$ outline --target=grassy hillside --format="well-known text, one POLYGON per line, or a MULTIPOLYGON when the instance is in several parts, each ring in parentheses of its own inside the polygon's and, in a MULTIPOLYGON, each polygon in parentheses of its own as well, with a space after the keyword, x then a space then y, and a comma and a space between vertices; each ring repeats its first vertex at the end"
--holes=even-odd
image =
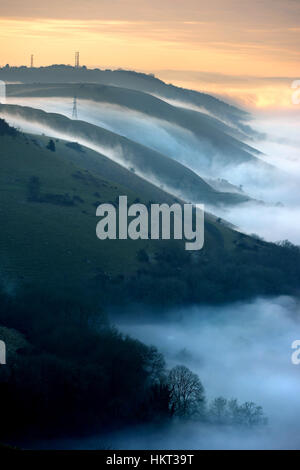
POLYGON ((73 140, 75 135, 77 141, 90 147, 99 149, 119 162, 125 167, 134 171, 139 175, 145 175, 146 178, 177 196, 195 202, 201 202, 212 205, 225 204, 234 204, 250 200, 247 196, 234 193, 221 193, 215 190, 194 172, 178 162, 162 154, 105 129, 82 121, 72 120, 59 114, 49 113, 32 108, 12 105, 0 105, 0 115, 13 120, 24 120, 28 123, 37 124, 47 132, 73 140))
MULTIPOLYGON (((1 198, 1 212, 5 225, 5 230, 1 232, 0 247, 0 256, 2 269, 11 280, 18 273, 18 279, 53 280, 54 283, 69 278, 79 278, 96 274, 98 269, 108 271, 112 274, 120 274, 123 270, 129 273, 136 268, 136 252, 138 243, 129 241, 123 249, 122 242, 116 241, 113 245, 109 242, 99 242, 95 235, 96 221, 96 206, 101 202, 114 202, 119 195, 127 194, 131 203, 139 196, 116 183, 101 178, 63 158, 59 151, 54 152, 40 147, 37 140, 20 136, 15 139, 8 137, 1 138, 1 174, 0 178, 1 198), (74 204, 61 204, 31 202, 28 198, 31 177, 39 178, 42 193, 65 195, 67 193, 74 204)), ((63 145, 64 152, 73 153, 63 145)))
POLYGON ((70 288, 79 295, 83 292, 92 292, 105 301, 135 300, 168 304, 175 302, 232 300, 259 294, 297 293, 300 278, 299 265, 300 256, 297 249, 269 244, 235 232, 222 223, 207 215, 205 226, 205 248, 193 254, 184 250, 183 241, 135 241, 129 240, 101 241, 96 238, 95 230, 98 219, 95 214, 97 205, 102 202, 115 202, 119 195, 128 195, 129 203, 137 201, 147 204, 151 202, 172 202, 171 196, 157 189, 151 193, 151 185, 86 148, 75 149, 64 141, 56 142, 56 152, 47 149, 49 138, 18 134, 0 136, 0 212, 3 223, 0 238, 0 273, 7 290, 12 291, 24 286, 54 290, 70 288), (39 185, 39 198, 33 199, 32 194, 35 182, 39 185), (96 165, 96 158, 102 163, 96 165))
POLYGON ((1 214, 6 223, 0 239, 1 266, 10 279, 14 279, 14 273, 19 272, 18 279, 55 279, 90 277, 104 271, 110 276, 119 275, 129 275, 138 268, 137 251, 146 245, 151 252, 157 249, 162 242, 126 241, 99 241, 96 237, 95 230, 97 221, 95 208, 102 202, 117 202, 118 195, 127 195, 129 204, 139 200, 148 205, 150 201, 172 203, 175 199, 105 157, 86 148, 79 146, 74 149, 66 141, 55 141, 56 151, 52 152, 46 148, 49 138, 18 134, 17 137, 5 136, 1 138, 0 162, 1 214), (42 193, 68 195, 73 204, 61 204, 33 202, 29 200, 30 183, 32 176, 39 179, 42 193), (59 257, 59 269, 56 268, 59 257), (126 186, 120 184, 122 179, 126 186))

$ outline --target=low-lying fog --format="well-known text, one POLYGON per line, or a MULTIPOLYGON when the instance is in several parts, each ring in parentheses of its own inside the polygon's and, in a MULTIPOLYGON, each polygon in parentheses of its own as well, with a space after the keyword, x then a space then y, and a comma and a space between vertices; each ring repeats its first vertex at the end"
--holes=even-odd
POLYGON ((164 354, 169 368, 177 364, 183 364, 198 374, 205 388, 208 403, 214 397, 238 398, 239 402, 252 401, 262 406, 269 421, 267 426, 250 430, 220 426, 205 425, 195 422, 175 422, 162 428, 147 426, 129 429, 103 436, 95 436, 78 440, 57 440, 35 443, 37 447, 71 448, 152 449, 300 449, 300 367, 291 363, 292 347, 293 340, 300 339, 300 304, 292 298, 280 297, 271 299, 259 299, 246 303, 238 303, 225 306, 192 306, 188 308, 173 310, 162 316, 160 312, 143 311, 130 309, 111 315, 111 319, 122 332, 150 344, 157 346, 164 354))
MULTIPOLYGON (((300 303, 291 298, 282 297, 271 299, 260 299, 250 302, 218 307, 202 307, 196 306, 169 312, 164 321, 146 315, 144 321, 133 319, 123 313, 114 320, 122 331, 147 343, 156 345, 164 354, 170 368, 176 364, 184 364, 199 375, 206 390, 208 400, 221 395, 229 399, 235 397, 242 401, 252 401, 263 406, 265 412, 269 419, 269 424, 264 430, 256 431, 252 434, 219 429, 202 429, 196 424, 186 426, 185 432, 179 433, 175 447, 209 448, 217 446, 224 448, 238 447, 269 448, 300 448, 300 367, 291 363, 291 345, 293 341, 300 338, 300 303)), ((135 442, 138 446, 141 439, 137 433, 135 442)), ((170 433, 176 434, 176 426, 170 433)))
MULTIPOLYGON (((192 168, 197 166, 197 161, 199 158, 199 145, 201 145, 192 132, 163 120, 149 117, 141 112, 136 112, 120 106, 107 103, 95 103, 89 100, 78 100, 78 119, 101 127, 126 137, 136 142, 149 147, 166 155, 170 156, 192 168)), ((61 114, 72 119, 72 100, 65 98, 60 99, 56 98, 47 99, 45 98, 9 98, 6 103, 32 107, 48 112, 61 114)), ((208 165, 206 157, 202 163, 208 165)))
POLYGON ((244 191, 257 199, 264 201, 265 205, 258 204, 254 202, 221 210, 213 211, 249 233, 257 233, 268 241, 276 241, 286 239, 300 246, 300 135, 299 131, 300 113, 300 108, 286 113, 275 112, 258 114, 252 124, 254 128, 266 134, 266 138, 255 143, 256 147, 265 154, 260 158, 275 166, 279 171, 278 175, 267 179, 264 171, 257 170, 257 174, 248 172, 247 165, 234 168, 229 172, 223 172, 224 176, 236 184, 238 180, 243 186, 244 191))

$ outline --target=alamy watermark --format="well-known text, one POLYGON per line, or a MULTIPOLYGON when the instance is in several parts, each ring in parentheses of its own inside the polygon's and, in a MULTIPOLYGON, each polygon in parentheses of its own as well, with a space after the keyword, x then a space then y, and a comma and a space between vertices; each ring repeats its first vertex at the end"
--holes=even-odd
POLYGON ((295 105, 299 105, 300 103, 300 80, 294 80, 291 85, 291 88, 296 90, 292 93, 292 103, 295 105))
POLYGON ((291 360, 292 364, 297 365, 299 365, 300 363, 300 340, 296 340, 292 342, 291 348, 296 351, 294 351, 291 356, 291 360))
POLYGON ((101 240, 109 239, 113 240, 117 239, 124 240, 129 238, 133 240, 141 239, 146 240, 170 239, 185 240, 185 250, 199 250, 203 248, 204 242, 204 204, 182 204, 175 203, 170 206, 167 204, 151 204, 147 206, 139 203, 134 203, 128 207, 127 196, 119 196, 117 212, 115 205, 108 203, 100 204, 97 208, 96 213, 101 219, 98 223, 96 229, 96 235, 101 240))
POLYGON ((4 341, 0 340, 0 365, 5 365, 6 363, 6 345, 4 341))

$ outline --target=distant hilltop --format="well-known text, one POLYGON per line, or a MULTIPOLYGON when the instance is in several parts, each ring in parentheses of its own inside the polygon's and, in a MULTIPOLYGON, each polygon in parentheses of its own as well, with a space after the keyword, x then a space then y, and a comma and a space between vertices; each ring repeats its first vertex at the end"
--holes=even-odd
POLYGON ((108 85, 139 91, 161 97, 167 100, 181 102, 194 108, 198 106, 200 110, 204 108, 211 114, 226 121, 233 122, 237 125, 250 120, 250 114, 246 111, 225 102, 215 97, 208 94, 192 90, 181 88, 164 82, 151 73, 145 73, 128 70, 120 69, 113 70, 109 69, 102 70, 98 68, 90 69, 85 66, 74 67, 70 65, 58 64, 44 67, 32 68, 26 66, 12 67, 8 64, 4 67, 0 68, 0 79, 9 83, 14 83, 19 82, 27 84, 48 83, 90 83, 108 85))
POLYGON ((71 65, 61 64, 55 64, 47 66, 36 67, 18 66, 11 66, 8 64, 0 68, 0 73, 6 74, 13 73, 25 73, 28 77, 28 74, 33 75, 40 73, 44 74, 53 73, 61 73, 63 72, 72 73, 72 78, 74 78, 74 72, 77 77, 82 79, 83 75, 85 79, 97 75, 116 73, 120 74, 133 76, 146 78, 150 80, 154 80, 159 82, 164 83, 153 74, 154 73, 137 72, 133 70, 126 70, 121 68, 115 69, 102 69, 98 68, 90 69, 85 66, 86 65, 76 67, 71 65))

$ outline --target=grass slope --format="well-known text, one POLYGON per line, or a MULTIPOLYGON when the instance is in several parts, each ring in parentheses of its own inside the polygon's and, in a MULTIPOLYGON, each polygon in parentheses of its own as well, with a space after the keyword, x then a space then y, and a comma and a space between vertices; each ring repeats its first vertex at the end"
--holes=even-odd
POLYGON ((237 298, 259 294, 294 293, 299 284, 299 253, 239 234, 208 215, 206 216, 204 249, 193 254, 186 252, 182 241, 120 240, 99 241, 95 233, 97 221, 96 206, 102 202, 115 202, 119 195, 128 195, 129 202, 172 202, 171 196, 157 189, 151 193, 151 185, 143 181, 137 182, 138 177, 125 170, 113 166, 108 170, 109 162, 103 163, 103 175, 99 166, 96 172, 92 170, 97 154, 83 148, 85 160, 91 169, 84 169, 84 161, 78 158, 79 151, 66 146, 65 142, 57 142, 55 153, 46 148, 48 139, 19 134, 15 136, 0 136, 0 213, 2 224, 0 239, 0 275, 9 291, 27 284, 55 290, 69 287, 79 291, 88 287, 101 297, 105 297, 108 292, 117 300, 135 298, 151 302, 156 297, 164 303, 187 301, 214 301, 237 298), (32 201, 28 196, 32 177, 39 178, 41 194, 49 196, 42 202, 32 201), (147 261, 140 257, 140 249, 147 253, 147 261), (73 201, 72 205, 61 203, 64 199, 73 201), (61 197, 59 204, 53 196, 57 195, 61 197), (113 179, 119 179, 123 178, 123 185, 113 179))
POLYGON ((49 113, 31 108, 12 105, 0 105, 0 115, 8 119, 22 119, 28 123, 37 124, 48 131, 54 133, 58 136, 62 135, 73 140, 75 135, 76 140, 82 144, 96 148, 116 159, 128 168, 133 168, 136 172, 158 185, 162 185, 170 192, 175 195, 194 202, 201 202, 212 205, 241 203, 250 199, 245 195, 231 193, 222 193, 215 190, 194 172, 178 162, 162 154, 103 128, 81 121, 72 120, 59 114, 49 113))

